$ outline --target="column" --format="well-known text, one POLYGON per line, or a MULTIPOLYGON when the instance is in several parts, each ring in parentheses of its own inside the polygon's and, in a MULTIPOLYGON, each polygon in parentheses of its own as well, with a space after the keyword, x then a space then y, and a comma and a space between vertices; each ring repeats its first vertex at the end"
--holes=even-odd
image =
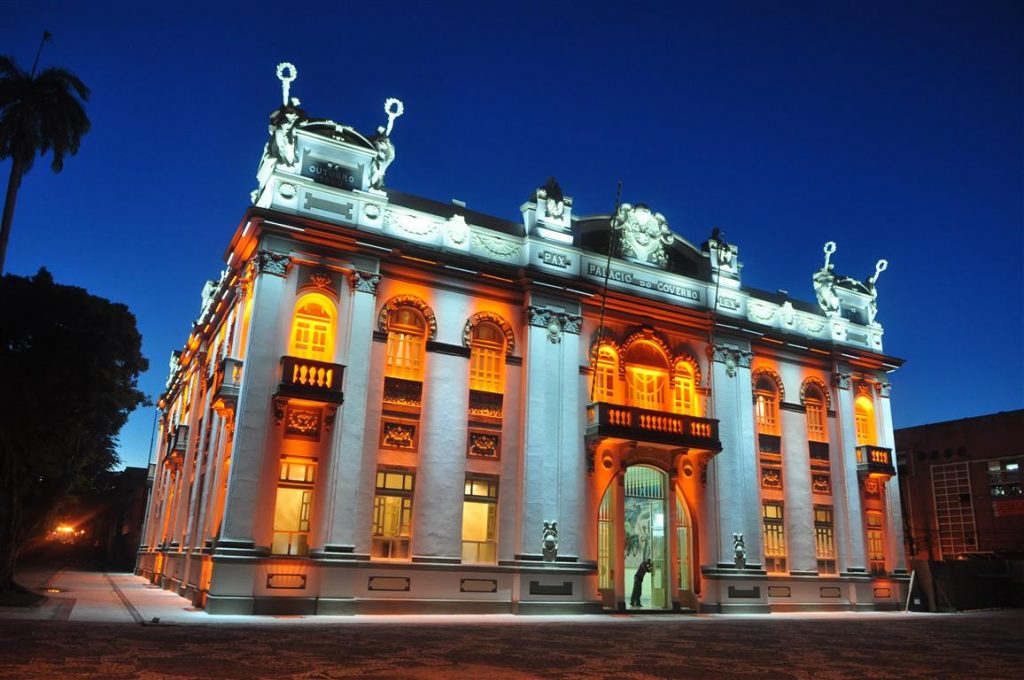
POLYGON ((254 549, 254 522, 260 490, 260 478, 264 463, 264 447, 272 411, 271 399, 276 384, 282 344, 279 337, 279 318, 290 257, 261 250, 251 262, 255 272, 252 310, 248 331, 248 350, 245 357, 238 405, 235 439, 221 534, 216 547, 218 553, 254 549))
POLYGON ((889 557, 888 563, 892 566, 894 573, 906 573, 907 569, 904 542, 902 509, 899 491, 898 469, 895 458, 896 452, 890 401, 891 385, 887 383, 877 383, 876 388, 879 417, 878 428, 878 445, 891 449, 892 463, 897 473, 884 484, 885 491, 886 551, 889 557))
POLYGON ((783 455, 783 484, 785 504, 785 525, 790 574, 817 574, 817 562, 815 546, 814 521, 808 442, 806 426, 806 415, 798 405, 783 403, 780 409, 783 455))
POLYGON ((837 397, 834 458, 832 466, 834 480, 836 537, 840 572, 866 573, 866 551, 860 488, 856 459, 856 434, 854 418, 854 395, 850 373, 837 370, 834 377, 837 397))
POLYGON ((580 515, 586 477, 583 441, 579 430, 582 418, 579 396, 579 334, 583 319, 576 314, 565 311, 567 307, 577 308, 574 302, 551 300, 529 306, 526 311, 528 322, 526 329, 524 403, 526 423, 522 462, 522 510, 517 558, 538 559, 542 554, 541 546, 545 521, 556 521, 558 525, 558 559, 577 560, 580 548, 579 532, 584 525, 580 515))
POLYGON ((723 450, 708 464, 707 501, 717 512, 717 526, 702 528, 718 534, 708 536, 707 545, 711 552, 702 558, 708 565, 723 568, 734 567, 733 533, 743 533, 748 568, 759 569, 763 567, 763 544, 761 538, 760 482, 759 478, 750 366, 753 353, 730 345, 717 345, 712 348, 712 387, 715 410, 714 417, 719 420, 719 436, 723 450))
POLYGON ((322 487, 327 495, 324 512, 322 551, 319 556, 338 556, 353 553, 359 538, 368 539, 367 523, 355 521, 360 514, 369 512, 372 501, 362 493, 367 466, 375 467, 376 459, 364 460, 364 442, 368 393, 372 362, 373 334, 375 319, 376 295, 381 276, 376 273, 354 270, 349 277, 350 297, 345 325, 339 324, 339 347, 346 346, 344 380, 344 404, 339 407, 332 433, 331 450, 324 473, 326 482, 322 487), (365 532, 367 536, 357 536, 356 531, 365 532))

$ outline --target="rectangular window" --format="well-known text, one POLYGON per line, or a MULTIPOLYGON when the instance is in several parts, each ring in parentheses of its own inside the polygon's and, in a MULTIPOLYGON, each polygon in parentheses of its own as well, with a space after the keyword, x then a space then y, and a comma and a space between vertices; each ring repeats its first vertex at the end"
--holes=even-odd
POLYGON ((777 434, 777 426, 776 403, 773 395, 759 392, 756 396, 756 419, 759 432, 771 434, 777 434))
POLYGON ((477 341, 472 347, 470 359, 470 388, 476 390, 499 393, 503 391, 504 352, 500 346, 491 346, 477 341))
POLYGON ((673 392, 673 409, 675 413, 694 415, 694 388, 692 376, 676 376, 673 392))
POLYGON ((833 515, 833 509, 828 506, 814 506, 815 544, 816 548, 817 566, 819 574, 836 574, 836 566, 833 515))
POLYGON ((809 399, 805 400, 808 440, 816 442, 827 442, 825 410, 822 403, 809 399))
POLYGON ((868 419, 870 414, 865 409, 857 408, 855 412, 855 432, 857 444, 859 446, 870 444, 872 443, 872 438, 870 434, 870 424, 868 419))
POLYGON ((385 372, 387 376, 409 380, 422 381, 423 377, 422 364, 422 358, 424 342, 422 335, 404 332, 400 330, 391 330, 388 334, 386 353, 386 368, 385 372))
POLYGON ((373 557, 387 559, 408 559, 410 555, 412 504, 414 483, 414 473, 406 470, 379 470, 376 477, 376 490, 374 504, 371 553, 373 557))
POLYGON ((779 502, 764 502, 763 507, 764 545, 765 559, 765 568, 768 573, 786 573, 786 548, 784 530, 783 504, 779 502))
POLYGON ((462 532, 462 562, 471 562, 495 563, 497 559, 496 521, 497 511, 498 480, 487 477, 467 477, 465 483, 462 532))
POLYGON ((275 507, 272 544, 271 548, 272 554, 285 555, 308 555, 308 539, 310 528, 313 488, 316 464, 307 460, 285 459, 281 461, 275 507))
POLYGON ((882 521, 882 512, 868 511, 866 515, 866 529, 869 569, 872 574, 882 575, 886 574, 882 521))
POLYGON ((988 461, 988 478, 991 496, 995 499, 1010 497, 1018 497, 1024 494, 1022 487, 1022 478, 1018 458, 988 461))
POLYGON ((599 362, 597 365, 595 379, 595 400, 598 402, 613 403, 615 399, 615 366, 608 363, 599 362))
POLYGON ((644 409, 659 411, 663 409, 663 396, 667 380, 666 374, 661 372, 649 370, 627 368, 627 379, 632 405, 644 409))

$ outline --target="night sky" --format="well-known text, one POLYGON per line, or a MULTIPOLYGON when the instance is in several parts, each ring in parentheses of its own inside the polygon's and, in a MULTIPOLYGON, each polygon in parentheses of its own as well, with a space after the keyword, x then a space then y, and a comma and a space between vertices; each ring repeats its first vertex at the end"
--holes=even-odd
MULTIPOLYGON (((1024 175, 1024 4, 974 2, 879 3, 621 3, 368 3, 345 8, 343 3, 244 3, 231 10, 193 3, 132 4, 0 1, 0 49, 29 70, 43 29, 53 32, 40 65, 69 67, 91 88, 92 130, 58 176, 49 171, 49 157, 36 162, 19 195, 7 260, 8 272, 27 276, 45 265, 57 280, 127 304, 137 317, 150 367, 140 385, 154 399, 164 387, 169 352, 182 346, 199 311, 201 287, 223 269, 223 252, 247 205, 267 132, 268 115, 282 100, 275 65, 290 60, 300 72, 291 90, 311 116, 331 118, 369 134, 386 120, 382 102, 391 95, 404 100, 406 114, 395 122, 396 160, 386 175, 388 187, 518 220, 520 204, 550 175, 556 176, 580 215, 611 212, 619 179, 624 201, 646 203, 666 216, 674 231, 698 246, 716 225, 740 248, 744 284, 813 301, 811 274, 822 266, 824 241, 837 241, 836 272, 863 280, 881 257, 890 261, 877 286, 885 352, 908 360, 891 378, 896 427, 1024 407, 1024 175)), ((137 410, 122 433, 120 452, 126 465, 144 465, 148 460, 153 408, 137 410)), ((10 161, 0 167, 6 183, 10 161)))

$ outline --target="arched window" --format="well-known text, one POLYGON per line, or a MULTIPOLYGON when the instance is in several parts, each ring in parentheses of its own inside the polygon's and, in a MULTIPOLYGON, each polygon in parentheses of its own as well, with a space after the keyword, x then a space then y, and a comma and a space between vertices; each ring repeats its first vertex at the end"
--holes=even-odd
POLYGON ((755 385, 755 413, 758 432, 762 434, 779 434, 778 411, 778 394, 776 384, 768 375, 761 375, 755 385))
POLYGON ((805 391, 804 404, 805 408, 808 440, 818 442, 828 442, 826 423, 826 409, 825 400, 820 388, 811 383, 805 391))
POLYGON ((874 445, 876 442, 874 412, 873 405, 871 399, 865 395, 861 395, 856 398, 855 403, 855 427, 857 443, 858 446, 867 445, 874 445))
POLYGON ((664 354, 655 343, 644 341, 637 341, 630 346, 625 355, 627 387, 627 397, 629 405, 645 409, 661 411, 665 409, 666 393, 668 382, 668 362, 664 354))
POLYGON ((498 393, 504 392, 504 374, 506 343, 505 335, 499 327, 489 322, 480 322, 473 327, 470 345, 470 389, 498 393))
POLYGON ((675 373, 672 388, 674 412, 689 415, 696 415, 695 382, 693 367, 686 361, 678 361, 675 366, 675 373))
POLYGON ((615 349, 608 345, 601 345, 598 350, 594 376, 594 402, 617 403, 616 390, 618 359, 615 349))
POLYGON ((423 382, 423 361, 427 327, 423 315, 416 309, 410 306, 398 306, 388 317, 387 328, 388 332, 385 373, 386 377, 391 377, 423 382))
POLYGON ((335 334, 334 321, 335 316, 334 305, 329 299, 320 294, 309 294, 300 298, 295 305, 289 354, 296 357, 327 362, 334 361, 334 338, 335 334))

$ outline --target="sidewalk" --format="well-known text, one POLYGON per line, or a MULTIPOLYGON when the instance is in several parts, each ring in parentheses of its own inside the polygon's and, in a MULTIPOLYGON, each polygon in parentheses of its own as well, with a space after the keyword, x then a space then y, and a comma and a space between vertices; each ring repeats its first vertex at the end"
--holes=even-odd
POLYGON ((617 624, 670 619, 700 624, 717 621, 811 619, 833 620, 847 618, 862 621, 874 618, 888 621, 946 615, 892 612, 862 613, 814 613, 747 615, 656 615, 630 614, 626 615, 520 616, 509 614, 467 615, 366 615, 344 616, 262 616, 212 615, 191 606, 187 600, 151 584, 145 579, 129 573, 107 573, 64 569, 56 572, 41 570, 18 574, 23 586, 45 591, 49 599, 38 607, 0 607, 0 619, 52 620, 151 625, 158 624, 201 625, 205 624, 282 625, 310 624, 315 625, 364 622, 377 623, 413 623, 462 624, 481 622, 529 625, 541 621, 555 621, 617 624))

